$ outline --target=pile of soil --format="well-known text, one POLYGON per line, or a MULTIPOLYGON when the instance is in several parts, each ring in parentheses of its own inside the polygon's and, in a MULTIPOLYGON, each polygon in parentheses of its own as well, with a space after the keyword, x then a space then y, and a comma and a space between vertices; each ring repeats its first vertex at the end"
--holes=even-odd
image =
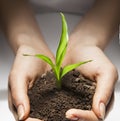
POLYGON ((30 101, 31 110, 30 111, 30 117, 31 117, 44 120, 45 121, 71 121, 65 118, 65 113, 68 109, 75 108, 85 110, 91 110, 92 106, 92 102, 96 87, 96 82, 90 80, 81 75, 78 71, 74 70, 65 75, 62 79, 62 88, 60 89, 59 90, 56 86, 56 79, 52 71, 49 71, 45 74, 38 80, 35 81, 33 87, 29 89, 28 94, 30 101))

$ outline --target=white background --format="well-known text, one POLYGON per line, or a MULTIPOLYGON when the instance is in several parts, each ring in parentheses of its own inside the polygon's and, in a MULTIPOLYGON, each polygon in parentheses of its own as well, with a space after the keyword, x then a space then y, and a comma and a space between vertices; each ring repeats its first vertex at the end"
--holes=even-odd
MULTIPOLYGON (((9 72, 13 62, 14 58, 14 56, 11 50, 8 45, 7 41, 5 39, 1 33, 0 36, 0 121, 15 121, 13 116, 9 110, 7 100, 7 88, 8 78, 9 72)), ((50 14, 52 13, 48 14, 37 15, 36 17, 38 21, 40 27, 47 42, 54 53, 55 53, 58 42, 60 37, 61 29, 61 19, 59 14, 54 13, 50 14)), ((120 74, 120 47, 118 39, 118 37, 115 37, 113 41, 109 44, 105 51, 106 55, 109 57, 112 62, 118 68, 119 76, 120 74)), ((120 80, 119 78, 115 88, 115 94, 114 103, 111 109, 111 110, 105 120, 106 121, 120 121, 119 111, 120 107, 120 80)), ((69 31, 73 30, 72 29, 77 23, 80 19, 80 16, 66 14, 67 21, 68 23, 69 31)))

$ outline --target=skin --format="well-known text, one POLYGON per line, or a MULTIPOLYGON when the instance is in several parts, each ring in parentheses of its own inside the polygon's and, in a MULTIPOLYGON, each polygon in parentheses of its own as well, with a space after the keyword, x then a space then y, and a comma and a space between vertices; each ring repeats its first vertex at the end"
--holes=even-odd
MULTIPOLYGON (((95 4, 91 10, 86 14, 82 20, 70 35, 67 53, 63 65, 65 65, 82 61, 92 59, 93 61, 89 63, 78 68, 78 70, 86 76, 93 80, 97 81, 97 88, 94 97, 91 111, 85 111, 78 109, 71 109, 66 112, 66 117, 72 120, 96 121, 104 118, 105 114, 105 109, 111 97, 117 77, 117 72, 116 68, 105 55, 103 51, 111 38, 115 34, 118 29, 118 25, 120 20, 119 15, 119 0, 96 0, 95 4), (76 52, 79 56, 75 56, 76 52)), ((52 53, 45 42, 34 16, 34 15, 27 1, 25 0, 11 0, 13 1, 5 0, 1 0, 0 9, 0 17, 1 27, 13 50, 15 54, 15 58, 9 77, 9 102, 10 108, 15 116, 16 120, 31 121, 41 121, 39 120, 28 117, 30 109, 29 100, 27 94, 27 90, 31 87, 33 83, 39 76, 45 72, 50 68, 47 64, 40 60, 36 58, 28 57, 24 57, 23 53, 33 54, 40 53, 49 56, 54 62, 54 57, 52 53), (13 110, 16 108, 17 111, 13 110)))
POLYGON ((22 55, 25 53, 33 54, 40 53, 49 56, 50 58, 54 60, 54 57, 44 40, 34 16, 28 3, 26 0, 15 0, 11 1, 7 0, 3 0, 0 5, 1 11, 0 10, 1 20, 1 25, 2 29, 8 40, 11 47, 12 47, 13 51, 15 54, 15 58, 9 77, 9 100, 10 108, 15 116, 16 120, 21 119, 32 121, 34 119, 28 118, 28 116, 30 109, 29 100, 27 95, 27 91, 29 87, 31 87, 33 82, 42 74, 46 72, 49 68, 47 64, 40 60, 36 58, 26 57, 22 55), (13 104, 17 110, 17 115, 15 110, 13 108, 13 104))
POLYGON ((67 54, 66 57, 65 63, 75 63, 81 61, 92 59, 93 61, 78 68, 79 71, 89 78, 93 80, 97 81, 97 88, 94 97, 91 111, 84 111, 77 109, 70 109, 70 110, 66 112, 66 117, 70 119, 83 119, 86 121, 97 121, 100 119, 104 119, 105 115, 105 109, 110 99, 113 92, 115 83, 118 77, 118 76, 116 68, 110 61, 106 56, 103 51, 113 35, 117 32, 120 19, 118 11, 119 13, 120 8, 118 4, 120 1, 116 0, 116 1, 112 0, 108 1, 109 0, 102 0, 100 1, 98 0, 90 11, 85 15, 83 19, 77 26, 71 34, 69 42, 68 52, 68 56, 67 54), (76 55, 75 53, 77 53, 77 57, 76 55))

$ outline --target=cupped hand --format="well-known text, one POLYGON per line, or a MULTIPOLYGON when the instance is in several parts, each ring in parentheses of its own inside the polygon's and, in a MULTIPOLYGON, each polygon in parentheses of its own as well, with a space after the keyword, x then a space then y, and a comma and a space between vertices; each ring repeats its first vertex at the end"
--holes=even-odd
POLYGON ((79 119, 80 121, 84 120, 85 121, 97 121, 100 119, 102 119, 103 120, 105 116, 106 107, 109 101, 114 90, 114 86, 118 76, 117 71, 115 67, 105 55, 101 49, 99 47, 91 45, 90 45, 72 44, 68 46, 68 49, 64 63, 65 65, 67 64, 81 62, 79 61, 93 60, 93 61, 81 66, 77 68, 83 75, 91 79, 91 80, 95 80, 97 83, 97 85, 94 97, 93 99, 92 110, 88 111, 86 111, 78 109, 71 109, 66 112, 66 117, 72 120, 77 120, 79 119))
POLYGON ((29 116, 30 108, 29 100, 27 94, 28 88, 30 88, 35 80, 42 74, 46 72, 45 71, 49 69, 49 67, 46 63, 39 59, 34 57, 28 56, 23 56, 23 54, 36 54, 41 53, 48 56, 52 59, 54 59, 53 55, 50 52, 50 51, 43 50, 39 51, 32 48, 25 46, 23 46, 19 48, 16 55, 14 63, 9 76, 9 106, 15 117, 17 121, 19 120, 30 121, 40 121, 40 120, 28 117, 29 116))

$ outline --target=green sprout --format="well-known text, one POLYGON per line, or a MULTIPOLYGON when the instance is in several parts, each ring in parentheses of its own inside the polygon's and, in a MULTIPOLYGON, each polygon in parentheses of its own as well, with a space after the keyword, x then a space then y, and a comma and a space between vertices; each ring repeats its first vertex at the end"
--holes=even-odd
POLYGON ((62 29, 60 41, 56 52, 56 59, 54 64, 50 58, 46 56, 41 54, 37 54, 33 55, 23 54, 25 56, 34 56, 40 59, 41 59, 46 62, 50 65, 56 77, 56 83, 58 88, 61 88, 61 79, 65 74, 74 69, 80 66, 80 65, 93 61, 91 60, 86 61, 73 64, 62 67, 61 67, 63 60, 64 59, 67 48, 68 42, 68 30, 67 23, 65 17, 63 13, 60 13, 62 21, 62 29))

